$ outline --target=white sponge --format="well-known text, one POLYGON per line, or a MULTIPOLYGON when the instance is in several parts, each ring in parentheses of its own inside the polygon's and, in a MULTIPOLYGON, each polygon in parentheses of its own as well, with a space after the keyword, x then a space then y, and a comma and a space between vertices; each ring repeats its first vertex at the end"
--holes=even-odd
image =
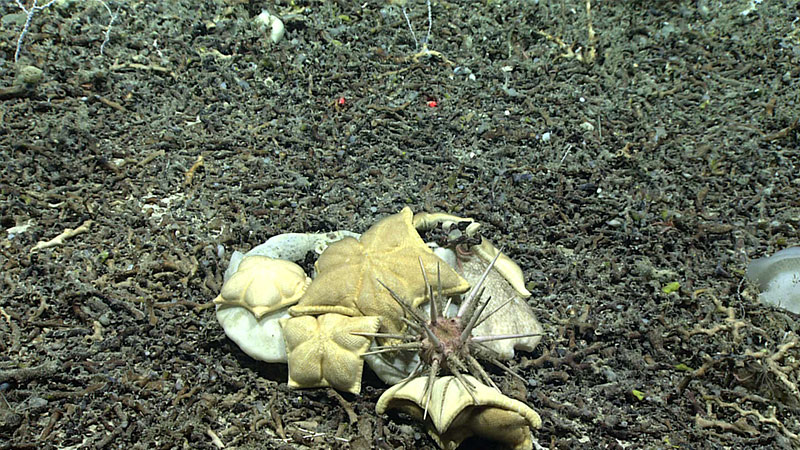
POLYGON ((758 284, 761 293, 759 297, 761 301, 775 305, 794 313, 800 314, 800 247, 791 247, 777 252, 770 257, 762 258, 753 261, 747 266, 746 276, 750 281, 758 284))

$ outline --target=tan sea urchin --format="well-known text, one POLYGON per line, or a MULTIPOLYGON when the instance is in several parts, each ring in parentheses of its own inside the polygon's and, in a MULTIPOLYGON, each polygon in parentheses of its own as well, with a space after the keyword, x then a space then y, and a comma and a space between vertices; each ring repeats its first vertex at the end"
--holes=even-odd
POLYGON ((473 330, 480 323, 505 306, 507 302, 485 315, 484 311, 490 299, 482 300, 484 291, 483 285, 498 258, 499 252, 485 270, 478 281, 465 296, 454 316, 447 315, 452 297, 443 305, 444 300, 441 287, 441 280, 437 273, 437 287, 435 291, 421 262, 420 266, 427 289, 427 298, 430 302, 430 314, 426 314, 413 306, 380 280, 378 281, 402 307, 406 314, 403 320, 408 326, 405 334, 353 332, 358 335, 383 339, 385 343, 364 355, 400 351, 419 353, 420 360, 409 376, 402 383, 428 372, 425 393, 429 402, 435 380, 440 373, 451 373, 463 385, 473 398, 474 385, 463 375, 467 372, 482 382, 499 390, 497 386, 482 367, 480 360, 487 361, 518 378, 523 379, 499 360, 498 354, 483 343, 496 340, 522 338, 539 335, 539 333, 529 333, 483 336, 473 336, 473 330))

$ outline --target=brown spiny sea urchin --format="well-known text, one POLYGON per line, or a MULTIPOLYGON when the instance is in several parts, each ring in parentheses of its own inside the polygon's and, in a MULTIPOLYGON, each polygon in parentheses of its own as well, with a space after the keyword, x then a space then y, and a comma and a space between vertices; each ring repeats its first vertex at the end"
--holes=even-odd
POLYGON ((483 314, 490 299, 482 300, 484 292, 483 284, 497 261, 498 253, 485 270, 478 281, 464 297, 459 306, 457 313, 453 316, 448 316, 447 312, 450 308, 451 298, 443 305, 444 299, 441 291, 441 279, 437 276, 437 286, 436 291, 429 281, 424 268, 420 262, 423 277, 427 286, 427 297, 430 302, 430 315, 413 307, 382 281, 378 280, 402 307, 406 314, 402 320, 407 326, 405 334, 374 333, 353 332, 353 334, 383 339, 385 343, 364 355, 404 351, 418 353, 420 360, 411 373, 402 383, 419 376, 427 371, 426 398, 429 403, 434 381, 440 373, 451 374, 459 380, 474 399, 472 385, 462 374, 469 373, 482 382, 499 390, 482 366, 480 360, 487 361, 518 378, 523 379, 499 360, 498 355, 483 343, 497 340, 530 337, 540 333, 526 333, 505 335, 473 336, 473 329, 493 314, 506 306, 507 302, 487 314, 483 314))

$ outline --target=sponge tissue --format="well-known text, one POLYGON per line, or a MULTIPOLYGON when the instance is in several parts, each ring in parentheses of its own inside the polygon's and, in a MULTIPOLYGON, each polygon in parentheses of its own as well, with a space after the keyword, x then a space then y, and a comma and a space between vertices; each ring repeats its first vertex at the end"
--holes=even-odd
POLYGON ((777 252, 771 256, 754 260, 748 266, 746 272, 747 279, 758 285, 760 292, 759 298, 764 302, 772 304, 800 315, 800 247, 791 247, 777 252))

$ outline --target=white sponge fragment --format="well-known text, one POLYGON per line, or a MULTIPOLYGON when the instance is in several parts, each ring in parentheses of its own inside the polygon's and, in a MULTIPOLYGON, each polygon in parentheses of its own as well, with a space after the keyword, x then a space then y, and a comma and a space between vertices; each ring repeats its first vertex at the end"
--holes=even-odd
POLYGON ((253 314, 246 308, 238 306, 218 308, 216 312, 217 319, 223 328, 227 336, 237 344, 244 353, 257 360, 276 363, 287 363, 287 356, 282 332, 278 319, 289 317, 288 307, 270 313, 257 320, 253 314))
POLYGON ((746 273, 747 279, 758 285, 761 292, 759 296, 761 301, 775 305, 794 313, 800 314, 800 247, 791 247, 777 252, 771 256, 754 260, 748 265, 746 273))
POLYGON ((268 11, 264 10, 253 20, 259 25, 264 28, 268 27, 270 30, 270 40, 274 43, 279 42, 285 33, 285 28, 282 20, 278 17, 269 13, 268 11))

